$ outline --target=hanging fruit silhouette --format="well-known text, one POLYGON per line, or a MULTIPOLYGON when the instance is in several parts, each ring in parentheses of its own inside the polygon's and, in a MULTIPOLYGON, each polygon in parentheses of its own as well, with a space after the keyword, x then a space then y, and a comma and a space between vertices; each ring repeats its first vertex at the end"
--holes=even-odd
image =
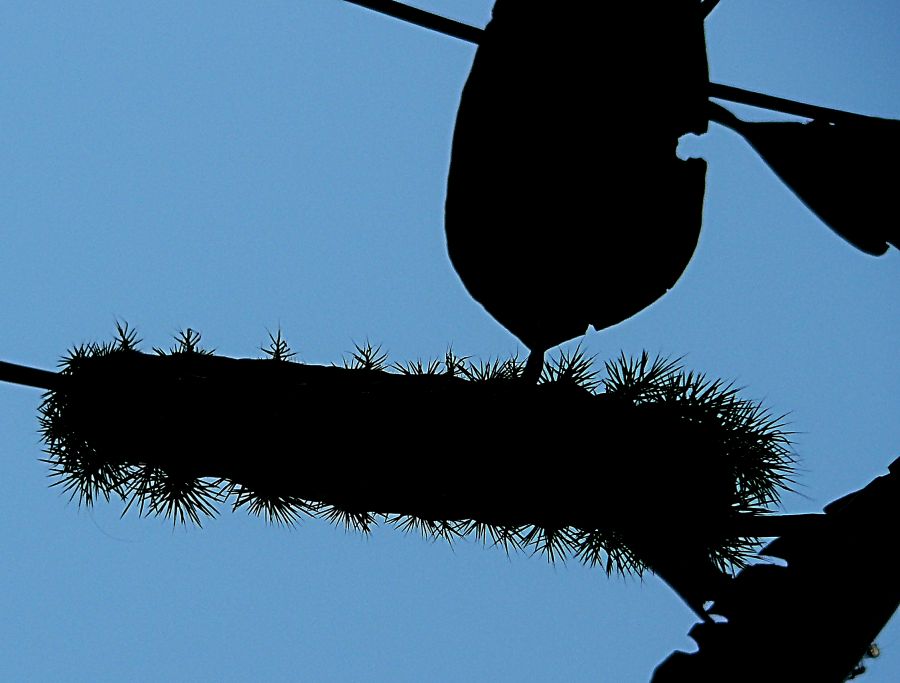
POLYGON ((644 13, 617 5, 604 7, 601 31, 593 18, 571 10, 561 18, 534 3, 498 0, 491 22, 479 37, 459 28, 451 34, 480 44, 459 107, 448 184, 445 222, 450 260, 470 294, 531 350, 525 378, 538 379, 545 349, 584 333, 589 324, 598 330, 619 323, 649 306, 675 284, 691 259, 700 232, 706 165, 700 160, 681 161, 674 155, 677 138, 687 133, 704 133, 710 119, 742 134, 792 191, 831 229, 862 251, 877 256, 900 244, 897 200, 900 123, 813 106, 709 83, 702 21, 718 2, 671 2, 644 13), (746 123, 712 101, 704 108, 708 96, 810 117, 812 123, 746 123))
POLYGON ((479 45, 461 100, 455 126, 444 221, 450 260, 471 296, 530 349, 525 379, 538 381, 546 349, 587 332, 615 325, 648 307, 676 283, 693 255, 701 228, 706 164, 698 159, 681 160, 674 155, 678 138, 687 133, 704 133, 712 120, 743 135, 788 187, 830 228, 861 251, 877 256, 900 244, 897 198, 900 121, 857 115, 709 82, 703 22, 719 1, 673 0, 648 9, 607 3, 601 13, 568 6, 562 15, 533 0, 496 0, 491 21, 484 30, 390 0, 346 0, 352 3, 479 45), (747 123, 707 98, 749 105, 811 119, 812 123, 747 123))
POLYGON ((447 191, 445 223, 449 257, 470 295, 531 350, 525 376, 537 380, 546 349, 585 333, 590 324, 597 330, 619 323, 649 306, 677 282, 694 252, 701 226, 706 164, 700 159, 677 159, 675 151, 679 136, 706 131, 708 74, 701 6, 692 0, 663 3, 648 12, 624 3, 606 5, 599 16, 591 8, 549 11, 544 3, 498 0, 480 43, 462 96, 456 121, 447 191))

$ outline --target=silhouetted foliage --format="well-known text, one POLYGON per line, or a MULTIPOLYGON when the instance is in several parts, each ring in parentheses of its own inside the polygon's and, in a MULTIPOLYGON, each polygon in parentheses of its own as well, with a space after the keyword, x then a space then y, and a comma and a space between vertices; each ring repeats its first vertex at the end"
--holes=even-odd
MULTIPOLYGON (((498 0, 483 35, 462 95, 456 122, 448 181, 445 222, 449 257, 469 293, 536 355, 525 371, 536 382, 546 349, 585 333, 589 325, 599 330, 618 323, 646 308, 675 284, 693 254, 700 232, 706 164, 700 159, 681 160, 674 154, 679 136, 706 131, 708 77, 701 6, 693 0, 672 0, 640 16, 641 58, 654 64, 634 79, 632 36, 608 31, 598 41, 594 8, 571 6, 559 13, 522 0, 498 0)), ((604 5, 603 26, 629 25, 634 19, 634 10, 626 3, 604 5)))
POLYGON ((896 569, 896 531, 900 515, 900 458, 890 466, 890 473, 875 479, 872 483, 827 505, 817 524, 800 532, 787 532, 762 549, 759 555, 781 559, 783 565, 759 563, 743 569, 720 594, 708 611, 724 620, 695 625, 689 633, 700 647, 696 653, 676 652, 659 666, 652 683, 711 682, 725 680, 741 683, 760 680, 759 669, 736 667, 735 662, 749 661, 761 653, 777 666, 773 680, 836 683, 852 679, 866 671, 860 660, 877 656, 878 648, 871 643, 900 606, 900 590, 896 569))
POLYGON ((743 135, 788 187, 825 223, 839 235, 862 251, 874 255, 883 255, 891 245, 900 248, 900 200, 897 195, 900 178, 893 165, 900 154, 900 121, 861 117, 857 120, 831 122, 825 119, 816 119, 808 123, 784 122, 744 122, 719 105, 710 104, 711 118, 743 135))
POLYGON ((355 4, 480 45, 459 106, 448 186, 446 229, 450 259, 471 295, 532 351, 524 375, 536 382, 546 348, 584 333, 589 324, 597 330, 621 322, 649 305, 673 286, 693 254, 700 228, 705 168, 701 160, 680 161, 674 156, 675 140, 686 132, 705 132, 708 118, 740 132, 807 206, 838 234, 863 251, 877 256, 900 244, 900 224, 892 161, 900 145, 900 122, 813 105, 708 81, 703 22, 719 1, 674 0, 641 14, 639 39, 617 27, 634 25, 635 13, 629 4, 604 5, 601 22, 608 29, 596 40, 597 20, 572 5, 557 13, 525 0, 497 0, 492 20, 484 30, 390 0, 348 0, 355 4), (746 123, 707 98, 739 103, 812 119, 812 123, 746 123), (632 59, 637 43, 643 58, 632 59))

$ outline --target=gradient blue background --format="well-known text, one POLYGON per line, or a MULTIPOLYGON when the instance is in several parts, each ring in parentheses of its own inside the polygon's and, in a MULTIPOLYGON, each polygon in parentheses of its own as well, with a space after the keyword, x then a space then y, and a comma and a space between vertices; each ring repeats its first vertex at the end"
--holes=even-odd
MULTIPOLYGON (((442 210, 454 115, 475 47, 333 0, 250 2, 7 2, 0 9, 0 358, 50 369, 73 344, 110 339, 116 319, 136 325, 147 350, 190 325, 222 355, 254 356, 279 325, 304 362, 331 363, 365 339, 382 344, 395 360, 442 356, 446 348, 485 359, 524 351, 463 290, 445 255, 442 210)), ((367 539, 316 520, 289 531, 229 510, 199 529, 121 513, 118 503, 82 510, 48 485, 36 421, 40 391, 2 384, 0 391, 0 680, 32 681, 277 680, 326 681, 644 681, 669 652, 694 646, 686 634, 696 618, 659 580, 611 578, 573 562, 560 566, 463 541, 453 548, 381 527, 367 539)), ((704 229, 695 257, 674 291, 633 319, 582 341, 600 359, 642 351, 682 356, 690 368, 733 380, 790 420, 800 461, 798 494, 785 497, 784 511, 811 511, 881 474, 899 451, 898 388, 900 260, 895 250, 879 260, 857 252, 821 225, 734 133, 714 127, 707 136, 684 141, 682 151, 709 160, 704 229)), ((872 115, 900 117, 900 6, 896 1, 723 0, 707 22, 711 76, 716 81, 872 115)), ((900 626, 895 620, 878 639, 884 653, 863 680, 874 683, 900 680, 900 626)), ((420 5, 478 26, 489 19, 490 0, 454 0, 420 5)), ((350 457, 303 441, 297 458, 350 457)), ((437 445, 422 465, 449 472, 453 466, 437 445)), ((465 430, 467 416, 435 415, 442 424, 465 430)), ((852 562, 857 548, 835 547, 833 562, 852 562)), ((777 681, 777 669, 761 660, 760 681, 777 681)), ((390 453, 369 455, 391 468, 390 453)), ((614 457, 599 449, 584 458, 614 457)))

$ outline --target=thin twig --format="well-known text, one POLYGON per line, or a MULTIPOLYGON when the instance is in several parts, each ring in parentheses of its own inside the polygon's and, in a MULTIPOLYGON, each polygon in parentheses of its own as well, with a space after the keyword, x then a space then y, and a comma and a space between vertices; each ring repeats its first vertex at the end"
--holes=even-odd
MULTIPOLYGON (((483 29, 397 2, 393 0, 345 0, 351 3, 443 34, 477 44, 481 41, 483 29)), ((706 0, 701 9, 703 18, 707 17, 721 0, 706 0)))
POLYGON ((0 381, 50 390, 55 389, 60 385, 60 376, 54 372, 30 367, 4 361, 0 361, 0 381))
MULTIPOLYGON (((882 119, 804 103, 720 84, 709 83, 709 97, 736 103, 744 104, 769 110, 808 118, 823 119, 832 123, 844 122, 867 123, 895 123, 890 119, 882 119)), ((443 34, 477 44, 481 41, 485 30, 391 0, 344 0, 349 2, 443 34)), ((702 7, 706 17, 714 8, 719 0, 707 0, 702 7)))
POLYGON ((818 119, 833 123, 875 123, 894 124, 895 120, 868 116, 796 101, 721 84, 710 82, 708 93, 711 98, 718 99, 812 119, 818 119))
POLYGON ((391 0, 345 0, 363 7, 419 26, 473 43, 478 44, 483 33, 483 29, 460 22, 391 0))

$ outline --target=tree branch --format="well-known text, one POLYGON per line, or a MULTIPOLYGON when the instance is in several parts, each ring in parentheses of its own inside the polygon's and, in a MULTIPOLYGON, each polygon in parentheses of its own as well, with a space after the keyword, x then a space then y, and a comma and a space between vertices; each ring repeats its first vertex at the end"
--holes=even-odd
POLYGON ((60 376, 58 373, 21 365, 4 361, 0 361, 0 381, 18 384, 32 387, 50 390, 59 388, 60 384, 60 376))
POLYGON ((819 523, 812 528, 789 531, 761 550, 760 554, 786 560, 786 565, 754 564, 741 571, 710 609, 710 613, 724 617, 727 621, 697 624, 689 633, 700 646, 696 653, 675 652, 658 666, 651 683, 676 683, 683 681, 727 680, 740 683, 759 680, 760 670, 777 672, 769 675, 776 680, 839 682, 850 676, 900 604, 900 584, 896 570, 897 539, 900 522, 900 457, 889 466, 890 473, 875 479, 870 484, 827 505, 819 523), (755 661, 760 666, 741 669, 737 663, 755 661))
MULTIPOLYGON (((892 120, 866 116, 840 110, 823 107, 716 83, 709 83, 709 97, 783 113, 809 118, 821 119, 833 123, 844 121, 861 122, 893 122, 892 120)), ((476 44, 480 43, 484 34, 484 29, 473 26, 391 0, 344 0, 346 1, 427 29, 476 44)), ((702 6, 703 17, 707 16, 718 4, 718 0, 708 0, 702 6)))

